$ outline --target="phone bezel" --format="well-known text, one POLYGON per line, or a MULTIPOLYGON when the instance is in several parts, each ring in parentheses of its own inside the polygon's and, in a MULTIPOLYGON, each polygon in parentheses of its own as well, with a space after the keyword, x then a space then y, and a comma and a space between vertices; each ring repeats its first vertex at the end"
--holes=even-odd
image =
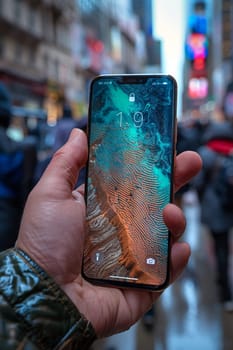
MULTIPOLYGON (((171 175, 170 198, 170 202, 173 203, 173 186, 174 166, 176 150, 176 128, 177 98, 177 83, 174 77, 170 75, 162 74, 103 74, 95 77, 91 82, 89 90, 89 101, 88 118, 87 135, 89 135, 91 126, 91 105, 93 90, 93 86, 98 80, 107 78, 112 79, 116 79, 119 84, 142 84, 146 82, 148 78, 164 79, 168 79, 172 81, 173 87, 173 93, 172 124, 172 136, 173 152, 171 168, 171 175)), ((168 229, 168 253, 167 260, 166 277, 163 284, 158 285, 146 284, 123 281, 102 279, 90 277, 85 274, 84 262, 82 265, 82 276, 88 281, 92 283, 97 285, 114 287, 121 288, 127 288, 140 289, 152 291, 161 291, 165 289, 169 284, 170 278, 170 270, 171 248, 171 234, 168 229)), ((88 151, 88 156, 86 176, 86 185, 87 183, 88 175, 89 153, 88 151)), ((85 187, 85 201, 87 205, 87 184, 85 187)), ((88 136, 88 149, 90 149, 90 140, 88 136)))

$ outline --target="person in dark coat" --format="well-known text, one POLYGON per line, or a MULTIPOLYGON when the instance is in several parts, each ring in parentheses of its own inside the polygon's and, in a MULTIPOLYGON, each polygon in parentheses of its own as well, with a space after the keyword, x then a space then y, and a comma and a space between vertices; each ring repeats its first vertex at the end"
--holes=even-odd
POLYGON ((198 151, 203 161, 203 166, 202 170, 192 182, 198 191, 201 205, 201 220, 209 229, 214 242, 216 258, 217 276, 217 281, 219 289, 219 297, 226 307, 228 306, 233 307, 232 296, 229 274, 229 256, 230 258, 229 237, 230 231, 233 226, 233 214, 232 210, 226 210, 223 205, 220 197, 216 189, 216 179, 220 170, 218 165, 220 159, 224 159, 232 154, 233 156, 233 118, 228 118, 223 122, 216 122, 210 123, 203 138, 203 146, 200 147, 198 151))
MULTIPOLYGON (((203 117, 200 119, 188 118, 178 122, 177 127, 177 142, 176 147, 177 155, 181 153, 188 150, 197 151, 202 143, 202 137, 210 122, 208 118, 203 117)), ((178 191, 175 196, 175 203, 181 208, 183 204, 182 202, 184 194, 193 189, 192 187, 192 183, 188 183, 178 191)))
MULTIPOLYGON (((67 140, 70 133, 73 128, 77 128, 83 130, 86 134, 87 130, 88 117, 84 116, 80 119, 74 120, 70 107, 66 105, 63 109, 64 118, 60 119, 57 124, 55 128, 54 135, 54 144, 46 158, 39 161, 36 168, 34 179, 35 183, 37 183, 51 160, 54 153, 58 148, 62 147, 67 140)), ((86 167, 83 167, 80 171, 78 179, 76 185, 76 187, 80 185, 85 183, 86 175, 86 167)))
POLYGON ((37 160, 36 149, 36 145, 32 138, 27 138, 22 142, 16 142, 8 136, 7 131, 11 121, 11 99, 8 91, 4 85, 0 83, 0 251, 7 249, 13 246, 16 241, 24 205, 28 194, 32 188, 33 184, 33 176, 37 160))
POLYGON ((73 113, 71 108, 66 102, 63 107, 63 111, 62 116, 58 121, 55 127, 55 134, 54 139, 53 152, 54 152, 62 146, 63 146, 68 139, 70 133, 72 129, 77 127, 77 122, 78 121, 73 118, 73 113))

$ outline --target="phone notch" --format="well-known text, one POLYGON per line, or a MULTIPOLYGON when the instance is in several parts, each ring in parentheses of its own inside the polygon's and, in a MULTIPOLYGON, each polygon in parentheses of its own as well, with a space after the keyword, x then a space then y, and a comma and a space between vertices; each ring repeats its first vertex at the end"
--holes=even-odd
POLYGON ((147 81, 147 77, 145 76, 135 75, 131 75, 127 76, 127 75, 125 76, 123 75, 119 77, 117 81, 118 81, 118 84, 145 84, 147 81))

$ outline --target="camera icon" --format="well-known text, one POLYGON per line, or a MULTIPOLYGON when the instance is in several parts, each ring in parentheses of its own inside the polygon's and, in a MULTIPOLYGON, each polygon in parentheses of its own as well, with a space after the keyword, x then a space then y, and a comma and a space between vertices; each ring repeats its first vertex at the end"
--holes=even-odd
POLYGON ((151 265, 155 265, 156 264, 156 260, 155 259, 150 257, 151 258, 147 258, 146 260, 146 264, 151 265))

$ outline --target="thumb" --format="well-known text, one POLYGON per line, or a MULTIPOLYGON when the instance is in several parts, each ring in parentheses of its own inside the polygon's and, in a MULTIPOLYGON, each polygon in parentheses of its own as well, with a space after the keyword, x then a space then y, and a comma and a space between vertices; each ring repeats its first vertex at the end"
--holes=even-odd
POLYGON ((40 180, 47 189, 53 192, 59 190, 64 190, 69 192, 72 191, 77 180, 78 174, 80 170, 85 164, 87 160, 87 149, 88 151, 86 134, 82 130, 78 129, 73 129, 71 133, 67 142, 60 149, 56 151, 44 174, 40 180))

